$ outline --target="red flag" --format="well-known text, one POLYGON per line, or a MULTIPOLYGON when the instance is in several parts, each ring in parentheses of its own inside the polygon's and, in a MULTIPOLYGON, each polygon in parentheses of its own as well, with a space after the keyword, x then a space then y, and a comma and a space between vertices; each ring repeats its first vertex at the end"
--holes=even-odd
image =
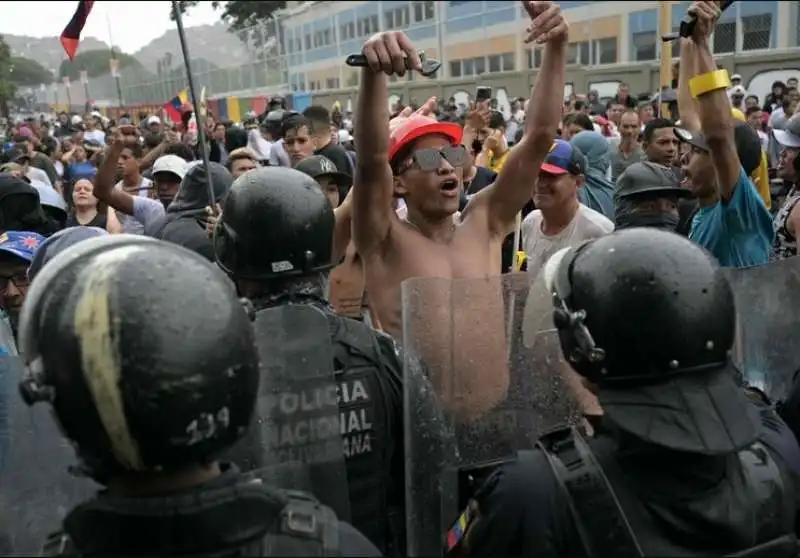
POLYGON ((69 23, 65 28, 60 37, 60 41, 70 61, 72 61, 79 46, 80 36, 85 24, 94 4, 94 0, 80 0, 77 8, 69 23))

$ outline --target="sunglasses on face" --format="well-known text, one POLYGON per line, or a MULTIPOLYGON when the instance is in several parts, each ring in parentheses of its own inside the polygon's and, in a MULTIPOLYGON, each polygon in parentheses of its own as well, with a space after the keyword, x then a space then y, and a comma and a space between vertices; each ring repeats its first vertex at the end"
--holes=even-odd
POLYGON ((438 170, 441 165, 442 159, 446 160, 452 167, 463 167, 467 161, 467 150, 463 145, 450 146, 439 149, 431 148, 426 148, 415 150, 411 155, 407 162, 400 168, 401 172, 409 169, 412 165, 416 164, 420 170, 427 172, 438 170))
POLYGON ((19 272, 6 276, 0 276, 0 291, 6 291, 10 282, 12 282, 17 287, 27 287, 29 284, 27 273, 23 272, 19 272))

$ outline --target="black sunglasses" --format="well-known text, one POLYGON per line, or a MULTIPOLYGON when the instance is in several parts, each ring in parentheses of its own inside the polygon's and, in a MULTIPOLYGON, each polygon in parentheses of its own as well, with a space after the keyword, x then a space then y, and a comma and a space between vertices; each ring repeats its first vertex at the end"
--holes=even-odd
POLYGON ((461 145, 456 146, 450 146, 439 149, 431 148, 424 148, 415 150, 405 164, 401 166, 401 173, 406 170, 416 163, 420 170, 427 172, 439 170, 443 158, 454 167, 463 167, 467 161, 467 151, 465 147, 461 145))

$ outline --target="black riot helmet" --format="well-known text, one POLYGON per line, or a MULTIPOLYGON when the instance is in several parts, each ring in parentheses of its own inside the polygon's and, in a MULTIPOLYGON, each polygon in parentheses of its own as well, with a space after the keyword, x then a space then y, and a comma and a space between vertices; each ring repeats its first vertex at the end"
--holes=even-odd
POLYGON ((650 228, 632 228, 558 252, 545 266, 546 279, 551 286, 555 305, 554 323, 558 329, 563 353, 578 373, 599 385, 652 383, 671 376, 725 367, 734 341, 735 321, 734 298, 729 284, 709 255, 700 247, 679 235, 650 228))
POLYGON ((178 471, 189 466, 207 463, 242 437, 252 417, 259 384, 258 358, 249 317, 226 277, 203 257, 176 245, 140 236, 120 235, 87 240, 57 255, 33 280, 20 317, 19 343, 27 368, 19 389, 27 404, 50 401, 65 435, 73 442, 85 473, 102 483, 122 474, 178 471))
POLYGON ((333 209, 315 180, 300 171, 279 167, 265 167, 248 172, 237 179, 229 191, 219 220, 214 231, 213 242, 217 263, 223 270, 236 279, 266 280, 279 278, 302 277, 329 270, 332 266, 332 246, 335 221, 333 209))

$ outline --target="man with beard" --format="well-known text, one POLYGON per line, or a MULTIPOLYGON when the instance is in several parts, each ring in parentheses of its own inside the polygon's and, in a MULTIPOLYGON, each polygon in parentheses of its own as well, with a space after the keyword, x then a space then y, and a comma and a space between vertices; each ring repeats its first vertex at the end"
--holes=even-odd
POLYGON ((531 95, 524 138, 510 153, 495 183, 474 195, 458 223, 454 217, 459 207, 461 170, 466 160, 466 151, 460 144, 462 131, 460 126, 417 115, 412 116, 388 134, 387 75, 403 75, 410 69, 421 69, 417 52, 404 33, 394 31, 379 33, 367 41, 362 49, 370 66, 363 70, 357 108, 355 142, 360 151, 353 195, 353 240, 365 263, 367 285, 383 328, 399 339, 401 328, 400 284, 409 277, 473 278, 494 276, 500 264, 501 246, 505 237, 513 229, 517 215, 528 201, 542 162, 552 144, 559 122, 563 92, 568 27, 558 6, 549 2, 522 2, 532 22, 527 42, 546 43, 544 60, 531 95), (394 202, 397 197, 404 199, 408 210, 404 221, 395 214, 394 202))

